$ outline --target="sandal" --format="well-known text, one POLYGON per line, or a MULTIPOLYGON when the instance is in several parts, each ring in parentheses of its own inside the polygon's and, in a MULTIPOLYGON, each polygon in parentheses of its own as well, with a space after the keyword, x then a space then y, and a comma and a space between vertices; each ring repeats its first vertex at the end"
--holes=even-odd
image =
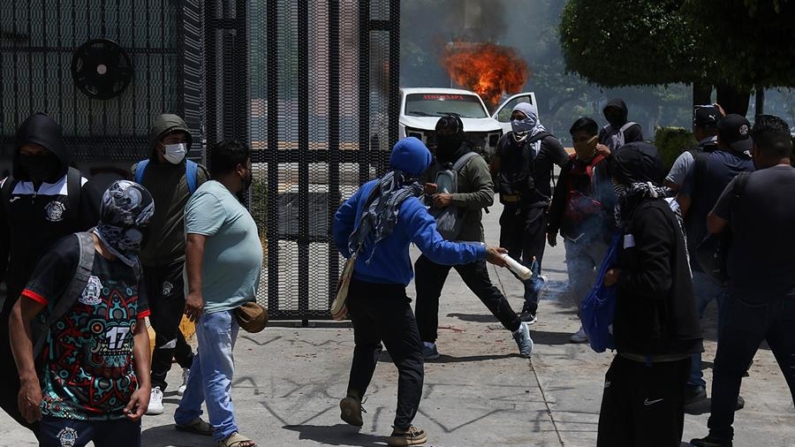
POLYGON ((256 443, 252 440, 238 433, 234 433, 222 441, 217 442, 217 447, 255 447, 256 443))
POLYGON ((212 436, 214 429, 212 425, 198 417, 187 424, 175 424, 175 428, 179 431, 187 432, 200 435, 207 436, 212 436))

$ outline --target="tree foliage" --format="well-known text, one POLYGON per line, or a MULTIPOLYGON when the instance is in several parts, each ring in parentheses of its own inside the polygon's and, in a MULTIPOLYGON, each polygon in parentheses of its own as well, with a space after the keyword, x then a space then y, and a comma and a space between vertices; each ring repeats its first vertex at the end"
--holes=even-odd
POLYGON ((761 87, 795 85, 795 46, 790 45, 795 38, 795 0, 570 0, 565 8, 560 26, 562 47, 567 69, 578 73, 589 81, 605 87, 693 82, 724 83, 740 90, 761 87))

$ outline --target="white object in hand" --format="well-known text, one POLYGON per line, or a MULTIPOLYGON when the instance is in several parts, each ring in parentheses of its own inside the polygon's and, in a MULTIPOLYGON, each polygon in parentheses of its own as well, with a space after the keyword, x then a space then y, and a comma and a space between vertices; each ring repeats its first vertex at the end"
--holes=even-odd
POLYGON ((528 268, 522 264, 512 258, 507 254, 502 254, 503 259, 505 260, 509 269, 517 275, 520 279, 524 281, 529 280, 532 276, 532 271, 528 268))

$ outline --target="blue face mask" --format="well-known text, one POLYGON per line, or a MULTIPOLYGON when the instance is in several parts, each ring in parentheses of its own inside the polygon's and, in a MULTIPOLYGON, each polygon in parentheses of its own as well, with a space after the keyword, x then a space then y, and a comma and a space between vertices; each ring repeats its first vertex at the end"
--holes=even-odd
POLYGON ((521 120, 512 120, 511 123, 512 131, 515 133, 524 133, 534 130, 535 124, 530 119, 526 118, 521 120))

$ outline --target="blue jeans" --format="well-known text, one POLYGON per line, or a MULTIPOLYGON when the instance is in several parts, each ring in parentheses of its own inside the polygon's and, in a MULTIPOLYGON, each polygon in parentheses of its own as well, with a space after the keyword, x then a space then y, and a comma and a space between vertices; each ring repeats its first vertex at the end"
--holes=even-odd
POLYGON ((231 397, 231 387, 234 371, 234 363, 233 350, 239 327, 232 311, 222 311, 202 315, 196 326, 198 348, 192 364, 185 392, 174 416, 175 423, 185 425, 202 415, 201 403, 206 402, 210 423, 214 428, 213 439, 216 443, 238 431, 234 414, 234 409, 231 397))
POLYGON ((587 242, 574 242, 568 239, 564 239, 565 252, 565 259, 569 280, 569 287, 577 306, 577 314, 580 315, 580 306, 585 297, 590 293, 594 285, 598 271, 605 256, 610 246, 600 239, 594 240, 587 242))
MULTIPOLYGON (((707 307, 712 300, 716 300, 718 308, 718 339, 720 339, 721 328, 725 321, 728 293, 727 288, 714 281, 708 274, 701 272, 693 271, 693 283, 698 315, 702 320, 707 307)), ((702 353, 695 353, 692 357, 691 371, 687 386, 706 386, 706 382, 703 378, 702 365, 702 353)))

